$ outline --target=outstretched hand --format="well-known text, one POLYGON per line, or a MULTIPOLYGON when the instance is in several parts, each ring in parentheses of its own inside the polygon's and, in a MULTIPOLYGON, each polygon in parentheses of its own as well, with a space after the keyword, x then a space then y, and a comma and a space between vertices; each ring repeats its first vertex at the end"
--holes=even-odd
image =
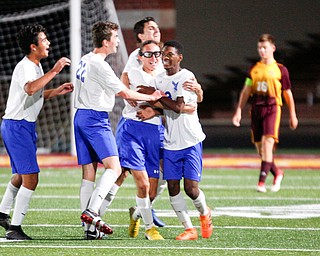
POLYGON ((57 61, 52 69, 53 72, 60 73, 62 69, 66 66, 70 66, 71 64, 71 60, 65 57, 60 58, 58 61, 57 61))
POLYGON ((63 95, 71 92, 75 89, 74 88, 73 84, 69 82, 70 83, 65 83, 61 85, 55 89, 57 93, 57 95, 63 95))

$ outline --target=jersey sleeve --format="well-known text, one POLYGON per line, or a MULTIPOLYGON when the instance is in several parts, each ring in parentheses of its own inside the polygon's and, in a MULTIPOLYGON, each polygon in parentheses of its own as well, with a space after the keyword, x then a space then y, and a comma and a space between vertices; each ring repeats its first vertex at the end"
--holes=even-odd
POLYGON ((126 88, 126 87, 116 75, 112 68, 110 66, 107 62, 104 62, 104 64, 100 66, 100 69, 102 69, 102 71, 96 73, 97 79, 98 79, 102 82, 99 84, 102 84, 104 89, 106 90, 110 90, 114 92, 116 94, 120 92, 126 88), (108 83, 105 83, 105 81, 108 81, 108 83))
POLYGON ((245 86, 252 86, 253 84, 253 82, 251 76, 251 71, 254 66, 253 64, 249 69, 247 73, 247 76, 244 83, 245 86))
POLYGON ((278 65, 281 72, 281 79, 280 81, 282 85, 282 90, 286 90, 291 89, 291 83, 289 74, 288 69, 284 66, 280 64, 278 65))
POLYGON ((182 76, 181 82, 181 86, 179 86, 180 90, 179 92, 179 89, 177 94, 178 98, 180 96, 184 98, 184 100, 185 104, 192 103, 192 102, 196 102, 197 98, 196 93, 192 91, 185 90, 183 87, 183 83, 184 83, 188 80, 195 77, 195 75, 191 71, 184 69, 185 72, 184 73, 182 76))

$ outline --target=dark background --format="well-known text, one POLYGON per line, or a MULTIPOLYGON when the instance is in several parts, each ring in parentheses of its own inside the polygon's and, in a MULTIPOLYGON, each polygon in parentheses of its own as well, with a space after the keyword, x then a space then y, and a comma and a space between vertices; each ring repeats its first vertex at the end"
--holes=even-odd
POLYGON ((265 1, 239 0, 218 0, 214 1, 200 0, 176 0, 177 25, 176 30, 177 39, 183 43, 185 47, 183 66, 194 72, 204 88, 204 102, 199 105, 200 119, 207 137, 204 143, 205 147, 238 148, 251 147, 248 107, 243 111, 243 122, 240 128, 233 127, 231 121, 233 113, 248 67, 258 59, 257 46, 257 39, 263 33, 270 33, 276 38, 277 48, 275 56, 278 61, 286 65, 290 73, 299 121, 299 128, 295 131, 291 131, 288 126, 288 113, 287 108, 283 106, 283 116, 281 126, 279 148, 319 148, 320 144, 320 20, 320 1, 313 0, 265 1))
POLYGON ((177 39, 182 41, 186 50, 184 65, 188 67, 195 72, 198 77, 202 80, 203 74, 212 73, 224 73, 226 65, 247 65, 245 57, 257 57, 256 45, 257 39, 261 33, 269 33, 275 36, 278 48, 281 49, 290 49, 289 41, 304 41, 309 40, 308 33, 320 33, 320 1, 316 0, 290 0, 286 1, 272 0, 267 1, 243 0, 176 0, 176 7, 177 19, 176 33, 177 39))

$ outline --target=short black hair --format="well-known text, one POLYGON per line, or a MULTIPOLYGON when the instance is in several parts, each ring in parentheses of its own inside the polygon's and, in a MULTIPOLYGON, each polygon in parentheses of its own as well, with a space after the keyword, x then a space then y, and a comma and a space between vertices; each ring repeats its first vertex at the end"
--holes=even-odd
POLYGON ((154 21, 155 23, 155 19, 152 17, 145 17, 145 18, 137 22, 134 26, 133 31, 135 35, 137 43, 141 43, 141 41, 139 37, 138 36, 139 34, 143 34, 144 32, 144 24, 150 21, 154 21))
POLYGON ((174 47, 177 51, 178 54, 183 54, 184 50, 184 46, 179 42, 175 40, 171 40, 166 42, 165 42, 163 46, 164 47, 169 46, 174 47))
POLYGON ((38 24, 33 24, 25 26, 18 32, 17 38, 18 40, 18 44, 22 51, 24 55, 29 55, 31 51, 30 49, 30 45, 33 44, 37 46, 38 46, 38 37, 40 32, 42 32, 46 34, 46 30, 42 25, 38 24))

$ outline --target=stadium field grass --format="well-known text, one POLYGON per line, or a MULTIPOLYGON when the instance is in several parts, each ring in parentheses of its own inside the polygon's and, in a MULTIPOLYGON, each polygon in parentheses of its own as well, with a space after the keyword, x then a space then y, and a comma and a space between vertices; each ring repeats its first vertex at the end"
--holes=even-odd
MULTIPOLYGON (((262 194, 255 191, 258 175, 258 171, 254 169, 203 169, 203 179, 200 185, 205 193, 208 205, 212 208, 212 214, 215 227, 213 236, 209 239, 201 239, 198 216, 190 200, 186 198, 193 223, 199 232, 199 239, 195 241, 175 241, 174 237, 183 231, 169 203, 166 189, 154 206, 158 216, 168 225, 158 230, 164 237, 165 241, 149 241, 144 238, 144 226, 141 226, 139 236, 134 239, 128 237, 127 230, 129 219, 128 208, 135 204, 135 186, 130 175, 120 190, 109 211, 102 218, 113 227, 114 232, 107 240, 91 241, 82 240, 83 232, 80 221, 79 198, 79 188, 81 180, 81 173, 80 168, 45 168, 41 170, 39 185, 32 199, 23 227, 26 233, 35 240, 29 241, 9 242, 4 239, 5 233, 4 229, 0 229, 0 255, 143 255, 269 255, 320 255, 320 176, 318 170, 286 170, 282 188, 278 193, 269 192, 262 194)), ((6 185, 11 176, 11 171, 7 168, 1 168, 0 173, 0 198, 2 198, 6 185)), ((271 187, 272 177, 268 176, 267 189, 271 187)))

